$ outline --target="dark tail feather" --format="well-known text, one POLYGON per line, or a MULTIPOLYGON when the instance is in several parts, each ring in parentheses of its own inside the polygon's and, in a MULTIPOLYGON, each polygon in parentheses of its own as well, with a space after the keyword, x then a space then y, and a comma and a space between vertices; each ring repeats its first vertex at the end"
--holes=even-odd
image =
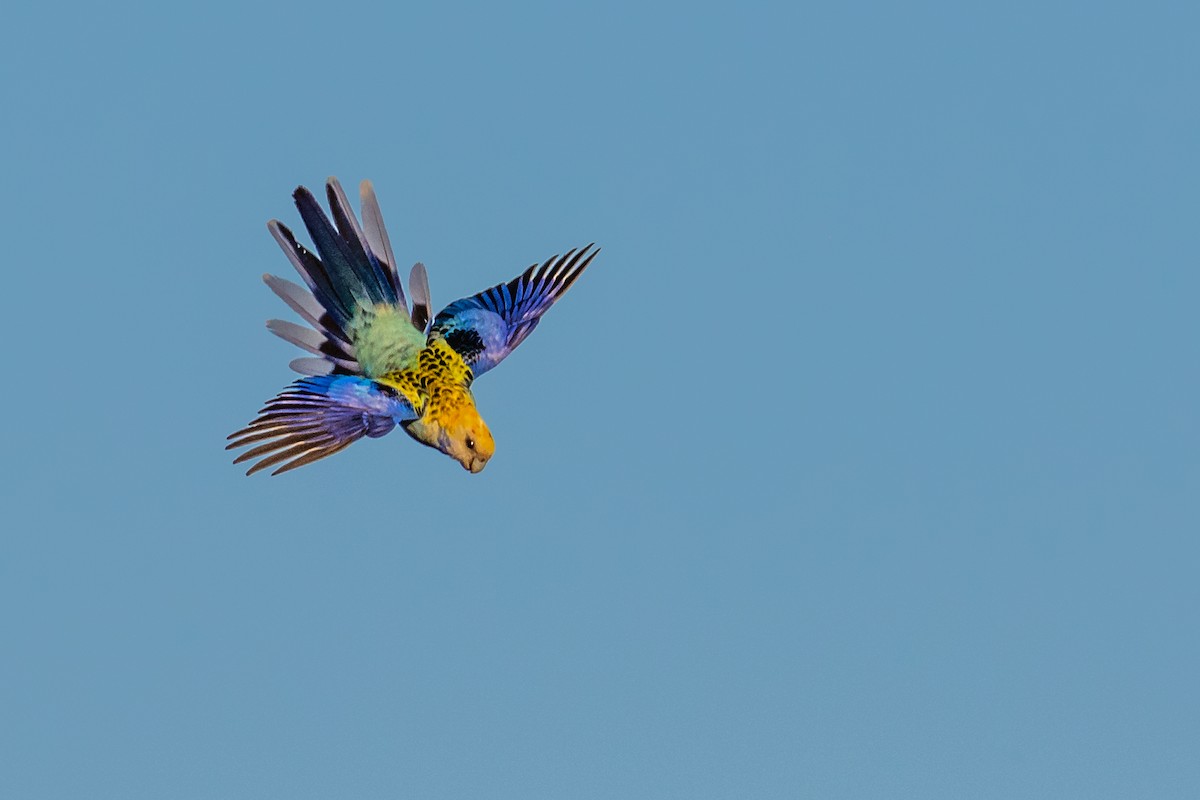
POLYGON ((349 324, 354 314, 353 304, 348 305, 343 302, 339 292, 335 290, 332 278, 325 270, 325 266, 318 258, 297 242, 291 230, 277 220, 270 220, 268 224, 268 228, 302 278, 303 278, 319 304, 327 311, 334 325, 344 334, 349 330, 349 324))
POLYGON ((322 331, 318 331, 284 320, 273 319, 267 321, 267 328, 277 336, 313 354, 327 360, 334 366, 349 374, 357 374, 360 369, 353 346, 330 337, 322 331))
POLYGON ((370 180, 364 180, 360 185, 360 200, 364 231, 368 249, 384 270, 396 296, 398 306, 408 308, 404 290, 399 276, 397 264, 383 220, 379 204, 370 180))
MULTIPOLYGON (((331 280, 332 287, 344 307, 353 312, 360 306, 367 307, 383 300, 371 297, 369 285, 364 281, 362 273, 370 270, 369 264, 356 265, 356 260, 350 244, 335 230, 311 193, 304 187, 298 187, 293 194, 293 198, 327 273, 331 280)), ((358 261, 367 262, 360 249, 358 261)))
POLYGON ((327 196, 335 224, 343 240, 347 243, 351 258, 351 263, 361 284, 365 289, 373 304, 384 303, 395 305, 398 301, 394 285, 368 243, 340 184, 334 176, 327 180, 327 196))
POLYGON ((422 262, 417 262, 413 267, 410 274, 409 288, 413 304, 411 315, 411 319, 414 326, 423 333, 427 332, 427 327, 432 315, 430 293, 426 269, 422 262))
POLYGON ((273 275, 264 274, 263 280, 271 289, 278 296, 316 330, 325 332, 330 339, 335 338, 349 345, 351 336, 337 325, 312 294, 296 284, 273 275))

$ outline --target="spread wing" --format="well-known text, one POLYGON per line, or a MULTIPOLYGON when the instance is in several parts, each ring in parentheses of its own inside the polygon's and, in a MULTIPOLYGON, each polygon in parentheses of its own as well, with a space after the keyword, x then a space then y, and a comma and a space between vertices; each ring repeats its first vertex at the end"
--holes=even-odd
POLYGON ((541 317, 574 283, 600 250, 589 245, 579 250, 571 250, 561 257, 556 256, 539 265, 533 265, 518 277, 472 296, 455 301, 440 312, 433 322, 429 337, 440 336, 461 355, 477 377, 495 366, 512 352, 536 327, 541 317))
POLYGON ((272 474, 279 474, 336 453, 363 437, 380 437, 391 431, 396 424, 417 418, 417 414, 408 400, 388 387, 366 378, 341 375, 327 375, 299 379, 270 401, 246 427, 230 435, 227 450, 262 442, 238 456, 234 463, 258 459, 247 471, 248 475, 271 466, 280 465, 272 474))

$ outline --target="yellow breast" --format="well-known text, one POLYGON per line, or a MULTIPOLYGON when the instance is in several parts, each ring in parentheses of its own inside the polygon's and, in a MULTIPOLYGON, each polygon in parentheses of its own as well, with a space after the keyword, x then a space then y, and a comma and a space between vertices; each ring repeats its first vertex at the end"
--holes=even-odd
POLYGON ((463 413, 476 414, 473 398, 468 388, 473 380, 473 373, 456 351, 439 338, 430 343, 418 353, 415 366, 407 369, 391 371, 375 379, 395 389, 408 400, 422 417, 429 415, 441 421, 456 417, 463 413))

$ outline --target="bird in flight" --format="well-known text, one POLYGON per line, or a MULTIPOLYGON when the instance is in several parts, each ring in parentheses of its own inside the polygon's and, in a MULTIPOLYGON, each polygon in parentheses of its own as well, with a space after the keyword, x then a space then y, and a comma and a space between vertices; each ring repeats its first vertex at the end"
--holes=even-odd
POLYGON ((267 329, 313 355, 291 361, 291 367, 303 376, 270 400, 247 426, 229 436, 228 449, 248 447, 233 463, 253 461, 246 475, 272 467, 277 475, 339 452, 363 437, 380 438, 398 425, 413 438, 448 455, 474 474, 482 470, 495 451, 493 437, 477 410, 470 388, 475 378, 496 366, 534 330, 544 313, 569 289, 600 250, 591 245, 533 265, 515 279, 454 302, 432 317, 426 268, 419 262, 411 269, 406 296, 372 184, 364 180, 360 186, 361 226, 336 178, 329 178, 326 187, 332 223, 309 190, 299 186, 292 195, 317 253, 300 244, 286 226, 274 219, 267 226, 308 288, 268 274, 263 281, 311 327, 281 320, 268 320, 267 329))

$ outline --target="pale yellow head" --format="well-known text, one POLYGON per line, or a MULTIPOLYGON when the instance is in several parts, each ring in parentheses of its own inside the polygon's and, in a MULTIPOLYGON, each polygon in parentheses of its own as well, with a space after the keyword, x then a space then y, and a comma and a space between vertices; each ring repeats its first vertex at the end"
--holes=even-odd
POLYGON ((421 442, 437 449, 459 462, 464 468, 473 473, 480 472, 494 453, 495 443, 489 429, 479 414, 469 391, 460 387, 440 387, 431 394, 429 405, 423 417, 407 426, 408 433, 421 442))

